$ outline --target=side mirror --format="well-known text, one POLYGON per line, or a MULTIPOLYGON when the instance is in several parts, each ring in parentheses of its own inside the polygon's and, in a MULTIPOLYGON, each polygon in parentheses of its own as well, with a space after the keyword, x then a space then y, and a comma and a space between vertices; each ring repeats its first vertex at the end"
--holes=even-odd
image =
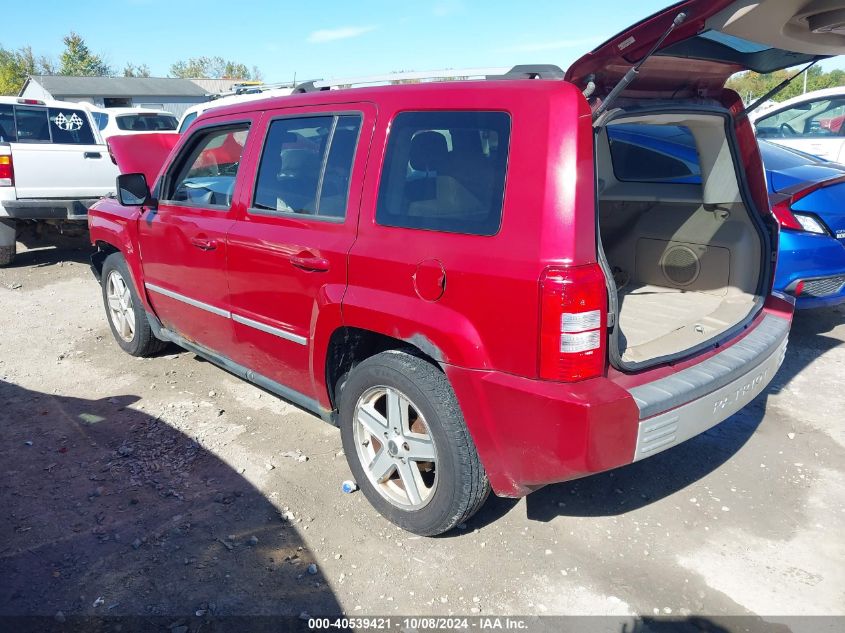
POLYGON ((121 205, 126 206, 143 206, 152 203, 152 197, 144 174, 140 173, 132 173, 128 174, 122 174, 117 177, 116 184, 118 199, 121 205))

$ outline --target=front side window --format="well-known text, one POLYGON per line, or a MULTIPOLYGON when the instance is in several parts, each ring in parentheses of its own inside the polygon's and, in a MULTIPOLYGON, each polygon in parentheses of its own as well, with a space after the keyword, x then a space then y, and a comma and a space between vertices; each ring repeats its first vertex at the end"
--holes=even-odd
POLYGON ((810 102, 806 102, 759 119, 755 124, 757 135, 761 138, 820 138, 845 136, 845 99, 839 98, 830 98, 810 102))
POLYGON ((700 161, 694 137, 688 127, 682 126, 643 124, 618 124, 608 126, 607 131, 614 174, 617 180, 625 182, 668 183, 683 184, 701 184, 700 161))
POLYGON ((116 116, 116 124, 119 129, 127 131, 171 131, 176 130, 178 123, 174 116, 169 115, 149 114, 131 114, 116 116))
POLYGON ((172 202, 208 207, 230 207, 237 174, 248 132, 247 126, 238 126, 196 132, 194 139, 187 144, 188 150, 183 159, 177 162, 177 168, 169 180, 164 198, 172 202))
POLYGON ((351 114, 278 119, 270 123, 258 172, 252 208, 263 211, 304 214, 333 218, 345 218, 352 165, 361 123, 361 115, 351 114))
POLYGON ((89 119, 85 111, 60 108, 48 108, 50 127, 49 133, 51 134, 53 143, 62 144, 78 144, 91 145, 96 143, 89 119))
POLYGON ((100 131, 104 130, 107 127, 109 119, 109 115, 105 113, 101 112, 91 112, 91 115, 100 131))
POLYGON ((501 222, 510 135, 510 116, 503 112, 459 111, 439 111, 435 112, 407 112, 398 114, 392 122, 379 192, 376 216, 377 223, 386 226, 420 229, 488 236, 498 233, 501 222))

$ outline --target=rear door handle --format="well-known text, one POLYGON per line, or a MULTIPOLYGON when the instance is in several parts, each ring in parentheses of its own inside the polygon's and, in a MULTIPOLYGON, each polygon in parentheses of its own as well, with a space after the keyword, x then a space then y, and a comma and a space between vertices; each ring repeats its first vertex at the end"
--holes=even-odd
POLYGON ((330 263, 326 258, 310 255, 300 255, 298 256, 292 256, 290 259, 292 265, 303 270, 311 272, 327 272, 330 268, 330 263))
POLYGON ((84 154, 84 158, 87 159, 101 159, 102 157, 102 153, 98 152, 85 152, 84 154))
POLYGON ((202 250, 207 251, 215 250, 217 246, 217 241, 212 239, 205 238, 199 237, 192 237, 190 240, 192 245, 202 250))

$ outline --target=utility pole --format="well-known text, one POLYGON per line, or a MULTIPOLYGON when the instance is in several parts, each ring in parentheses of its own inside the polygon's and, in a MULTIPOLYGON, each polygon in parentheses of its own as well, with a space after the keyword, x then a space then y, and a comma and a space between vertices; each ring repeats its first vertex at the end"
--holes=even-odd
POLYGON ((806 94, 808 85, 808 72, 805 72, 803 78, 803 94, 806 94))

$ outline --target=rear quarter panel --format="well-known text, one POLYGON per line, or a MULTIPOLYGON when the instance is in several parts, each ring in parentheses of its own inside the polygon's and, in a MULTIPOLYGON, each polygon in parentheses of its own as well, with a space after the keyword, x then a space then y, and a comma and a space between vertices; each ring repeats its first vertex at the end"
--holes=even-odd
POLYGON ((379 103, 379 115, 363 189, 358 238, 349 255, 349 284, 343 304, 344 324, 378 332, 413 344, 439 362, 473 369, 494 369, 531 377, 537 374, 539 276, 546 265, 595 262, 594 184, 590 111, 581 93, 570 83, 539 81, 521 82, 504 91, 506 82, 466 83, 460 86, 394 91, 379 103), (399 111, 470 110, 507 111, 511 117, 511 134, 502 223, 498 234, 488 237, 381 226, 375 220, 379 184, 391 121, 399 111), (419 262, 438 260, 445 271, 445 289, 439 301, 426 301, 417 295, 413 281, 419 262))

